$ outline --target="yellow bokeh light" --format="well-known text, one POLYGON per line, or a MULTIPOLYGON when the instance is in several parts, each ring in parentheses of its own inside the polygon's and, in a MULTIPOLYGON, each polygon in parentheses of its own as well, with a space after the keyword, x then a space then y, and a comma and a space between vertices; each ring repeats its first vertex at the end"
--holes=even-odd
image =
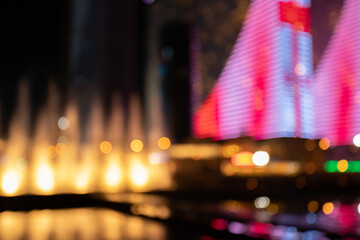
POLYGON ((324 204, 322 209, 325 215, 328 215, 332 213, 334 209, 334 204, 330 202, 328 202, 324 204))
POLYGON ((330 140, 327 138, 322 138, 319 142, 319 147, 323 150, 327 150, 330 146, 330 140))
POLYGON ((147 184, 149 176, 149 174, 148 170, 144 166, 139 163, 134 163, 132 167, 131 168, 130 175, 132 183, 136 186, 139 187, 145 186, 147 184))
POLYGON ((59 142, 61 143, 57 143, 56 146, 56 154, 61 155, 65 154, 65 153, 67 149, 67 148, 66 144, 59 142))
POLYGON ((269 205, 266 210, 267 210, 267 211, 270 215, 274 215, 277 214, 279 210, 279 206, 277 204, 273 203, 269 205))
POLYGON ((56 147, 52 145, 50 145, 49 147, 48 145, 47 152, 47 156, 50 158, 55 158, 57 153, 56 152, 56 147))
POLYGON ((307 206, 309 212, 313 213, 317 211, 319 207, 319 203, 316 201, 310 201, 307 206))
POLYGON ((18 189, 20 185, 21 176, 19 172, 15 170, 9 170, 4 173, 1 183, 2 190, 7 194, 15 194, 18 189))
POLYGON ((119 184, 121 180, 121 170, 119 166, 114 162, 110 164, 109 165, 105 175, 105 178, 107 186, 111 187, 115 187, 115 186, 119 185, 119 184))
POLYGON ((240 146, 233 144, 234 145, 229 145, 224 147, 222 151, 222 153, 225 158, 229 158, 233 156, 233 155, 237 153, 241 150, 240 146))
POLYGON ((36 170, 36 174, 35 178, 37 187, 41 190, 45 192, 47 192, 51 191, 54 187, 54 176, 53 171, 49 165, 45 163, 40 163, 36 170))
POLYGON ((102 142, 101 142, 99 147, 101 152, 105 154, 109 154, 112 150, 112 144, 108 141, 104 141, 102 142))
POLYGON ((130 146, 132 151, 137 152, 141 152, 143 148, 143 143, 142 141, 138 139, 134 139, 131 143, 130 146))
POLYGON ((337 167, 340 172, 345 172, 348 168, 348 161, 344 159, 340 160, 337 164, 337 167))
POLYGON ((170 148, 171 144, 171 142, 169 138, 165 137, 161 137, 158 141, 158 147, 163 150, 166 150, 170 148))

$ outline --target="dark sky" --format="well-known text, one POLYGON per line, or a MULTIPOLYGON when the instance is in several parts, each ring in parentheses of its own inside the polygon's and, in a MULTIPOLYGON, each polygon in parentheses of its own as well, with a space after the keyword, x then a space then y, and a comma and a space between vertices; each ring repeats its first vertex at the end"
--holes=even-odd
POLYGON ((1 51, 0 80, 0 92, 2 129, 1 133, 6 135, 8 122, 16 104, 17 83, 25 76, 29 82, 30 90, 32 119, 36 113, 46 98, 47 88, 47 84, 50 78, 56 82, 60 89, 64 90, 67 55, 68 53, 67 46, 68 10, 68 2, 60 0, 48 1, 42 0, 34 1, 23 1, 15 0, 1 2, 0 13, 1 44, 0 47, 1 51))
MULTIPOLYGON (((146 41, 143 35, 145 23, 141 18, 144 8, 141 1, 124 0, 105 3, 99 0, 77 1, 80 5, 86 3, 92 6, 88 8, 81 6, 75 10, 73 1, 65 0, 31 0, 27 1, 13 0, 1 2, 0 11, 0 28, 1 33, 0 56, 1 60, 0 69, 0 95, 1 135, 6 135, 8 124, 16 102, 17 85, 22 76, 26 76, 30 89, 31 114, 33 123, 39 109, 46 100, 47 96, 48 82, 52 79, 56 84, 62 97, 62 106, 66 104, 69 84, 74 82, 79 76, 92 82, 91 77, 95 76, 101 84, 94 87, 99 87, 104 99, 105 105, 109 105, 111 93, 115 91, 125 92, 123 101, 126 105, 127 99, 126 95, 135 89, 142 92, 143 85, 141 71, 143 64, 142 60, 146 41), (71 53, 74 34, 78 34, 80 38, 78 45, 83 51, 79 56, 78 65, 71 65, 71 53), (77 29, 72 21, 81 18, 80 14, 83 9, 92 9, 92 12, 85 13, 85 25, 77 29), (96 67, 98 74, 91 74, 96 67), (94 41, 93 45, 88 45, 89 41, 94 41)), ((181 7, 188 9, 190 4, 194 16, 189 24, 196 24, 199 31, 199 37, 202 42, 201 54, 203 59, 201 63, 204 69, 209 71, 203 72, 203 81, 206 86, 203 93, 205 97, 220 73, 240 29, 249 0, 236 1, 198 0, 196 1, 186 1, 187 5, 180 1, 176 9, 181 7)), ((312 0, 312 26, 314 53, 314 63, 317 64, 326 47, 340 13, 344 0, 312 0)), ((164 13, 171 13, 165 9, 173 1, 163 0, 157 0, 153 6, 163 6, 164 13)), ((88 92, 78 88, 80 96, 89 97, 88 92)), ((162 18, 161 14, 155 18, 162 18)), ((177 12, 182 13, 181 8, 177 12)))
MULTIPOLYGON (((110 105, 111 94, 117 90, 123 93, 123 103, 127 103, 128 97, 133 90, 141 88, 139 70, 141 63, 138 59, 139 47, 144 45, 139 39, 141 34, 140 19, 141 11, 140 6, 141 1, 124 0, 120 1, 80 0, 73 1, 65 0, 34 0, 24 1, 14 0, 1 3, 0 25, 1 33, 0 95, 1 137, 6 137, 9 123, 16 107, 18 83, 22 79, 26 79, 29 87, 31 123, 30 134, 39 111, 48 98, 48 86, 50 81, 56 84, 60 97, 60 109, 64 107, 69 98, 70 91, 76 98, 80 108, 81 119, 86 119, 89 106, 84 105, 91 104, 92 92, 101 95, 106 106, 110 105), (82 84, 77 84, 79 79, 83 80, 82 84)), ((110 109, 105 108, 105 113, 110 109)))

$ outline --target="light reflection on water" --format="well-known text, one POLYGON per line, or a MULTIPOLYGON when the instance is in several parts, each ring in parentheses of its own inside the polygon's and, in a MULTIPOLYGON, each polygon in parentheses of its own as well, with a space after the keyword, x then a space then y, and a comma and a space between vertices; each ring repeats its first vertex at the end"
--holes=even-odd
POLYGON ((99 208, 76 208, 78 209, 54 210, 35 210, 28 212, 19 212, 7 211, 0 213, 0 239, 5 240, 30 239, 28 240, 62 239, 83 239, 85 240, 92 239, 155 239, 159 240, 166 239, 166 230, 163 225, 154 221, 134 216, 126 215, 112 210, 99 208))

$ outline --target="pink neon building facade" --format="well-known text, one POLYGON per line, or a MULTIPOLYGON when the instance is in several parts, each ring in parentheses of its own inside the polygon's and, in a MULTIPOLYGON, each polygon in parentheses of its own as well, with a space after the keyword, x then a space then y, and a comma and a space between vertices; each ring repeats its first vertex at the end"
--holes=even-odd
POLYGON ((360 16, 360 6, 358 0, 347 0, 343 6, 342 13, 336 27, 325 53, 321 60, 314 76, 315 84, 314 88, 315 96, 316 138, 327 137, 330 141, 331 145, 343 145, 352 144, 353 137, 360 132, 360 46, 360 26, 359 22, 360 16))
POLYGON ((217 140, 247 136, 252 136, 257 139, 284 137, 312 137, 314 132, 313 119, 312 68, 312 38, 310 28, 310 0, 290 0, 286 1, 262 0, 253 0, 249 7, 248 13, 229 58, 212 91, 194 115, 193 122, 193 130, 196 137, 201 138, 212 138, 217 140))

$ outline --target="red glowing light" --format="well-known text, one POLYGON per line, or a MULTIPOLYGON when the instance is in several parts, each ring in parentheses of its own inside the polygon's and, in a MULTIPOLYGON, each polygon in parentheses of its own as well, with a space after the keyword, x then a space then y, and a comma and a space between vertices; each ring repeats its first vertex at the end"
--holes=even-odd
POLYGON ((211 222, 211 227, 214 229, 221 231, 225 230, 227 227, 227 221, 223 219, 213 219, 211 222))
POLYGON ((211 137, 216 138, 218 135, 218 114, 217 110, 218 108, 217 93, 217 89, 215 88, 208 98, 201 107, 196 113, 194 117, 194 130, 196 135, 200 138, 207 138, 211 137))
POLYGON ((272 231, 273 225, 259 222, 254 222, 252 226, 252 235, 253 237, 257 237, 268 236, 272 231))
POLYGON ((289 24, 293 25, 294 29, 298 31, 302 31, 310 33, 311 32, 310 17, 310 9, 308 8, 301 7, 296 5, 295 1, 287 2, 283 2, 281 1, 279 2, 280 6, 280 18, 282 22, 291 23, 289 24))

